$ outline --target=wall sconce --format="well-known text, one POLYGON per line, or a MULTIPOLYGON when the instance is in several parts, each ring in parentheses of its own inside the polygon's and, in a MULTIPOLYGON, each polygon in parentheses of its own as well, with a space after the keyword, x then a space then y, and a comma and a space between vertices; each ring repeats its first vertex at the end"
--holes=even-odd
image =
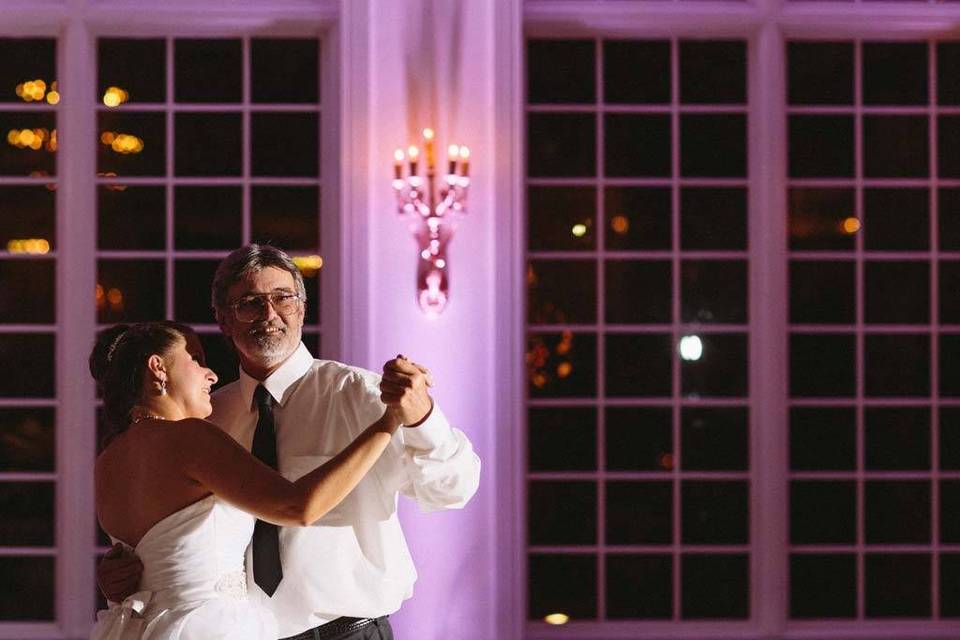
POLYGON ((425 179, 418 172, 421 149, 412 144, 406 151, 398 148, 394 153, 394 177, 392 184, 397 197, 398 214, 409 226, 417 243, 418 255, 416 282, 417 288, 417 301, 422 311, 429 317, 435 317, 442 313, 449 299, 449 261, 446 250, 454 234, 456 217, 466 213, 466 198, 469 185, 469 166, 470 150, 465 146, 451 144, 448 148, 446 172, 437 185, 435 161, 435 132, 428 127, 422 131, 426 173, 425 179))

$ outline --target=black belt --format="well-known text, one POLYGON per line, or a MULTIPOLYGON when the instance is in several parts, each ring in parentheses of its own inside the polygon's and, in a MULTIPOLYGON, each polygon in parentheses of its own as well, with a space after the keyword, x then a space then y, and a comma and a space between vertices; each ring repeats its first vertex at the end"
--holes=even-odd
POLYGON ((331 621, 308 630, 296 635, 281 639, 282 640, 324 640, 342 634, 353 632, 363 628, 371 624, 375 624, 381 618, 368 618, 340 617, 331 621))

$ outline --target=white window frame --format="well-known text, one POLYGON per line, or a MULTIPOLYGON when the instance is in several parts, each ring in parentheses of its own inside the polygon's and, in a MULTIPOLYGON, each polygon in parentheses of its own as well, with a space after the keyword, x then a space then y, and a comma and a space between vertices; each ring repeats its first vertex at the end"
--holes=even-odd
MULTIPOLYGON (((526 0, 523 9, 523 40, 530 38, 743 38, 748 42, 748 142, 750 302, 749 371, 751 386, 751 596, 750 619, 745 622, 576 622, 561 626, 526 621, 526 558, 525 519, 526 434, 523 428, 514 429, 509 447, 501 447, 501 459, 516 465, 511 476, 513 525, 501 525, 502 535, 512 536, 512 566, 504 585, 520 603, 512 610, 523 622, 513 627, 514 637, 542 640, 565 638, 797 638, 956 638, 956 620, 921 622, 890 620, 789 621, 788 588, 788 416, 787 373, 788 363, 787 215, 786 202, 787 167, 785 47, 789 39, 931 39, 955 32, 960 6, 903 2, 791 2, 784 0, 729 2, 675 0, 661 4, 639 0, 526 0), (509 448, 522 453, 510 458, 509 448)), ((510 296, 500 295, 502 299, 525 300, 523 193, 515 196, 517 214, 512 226, 514 240, 506 263, 514 269, 510 296)), ((520 66, 511 88, 520 105, 513 128, 514 135, 525 138, 522 45, 520 66)), ((525 315, 522 309, 514 312, 511 340, 516 355, 525 352, 525 315)), ((522 362, 514 359, 513 397, 524 398, 526 381, 522 362)), ((514 190, 522 190, 526 172, 521 145, 514 145, 520 182, 514 181, 514 190)), ((514 425, 526 425, 525 405, 510 412, 514 425)))
MULTIPOLYGON (((252 7, 226 0, 173 1, 147 6, 135 0, 100 2, 93 0, 0 0, 0 37, 48 37, 57 39, 57 74, 63 97, 56 109, 60 152, 57 157, 56 229, 58 244, 55 252, 57 297, 56 350, 56 472, 39 476, 56 482, 56 499, 54 622, 45 623, 0 622, 0 638, 85 638, 93 624, 96 544, 92 466, 96 450, 94 385, 87 368, 87 357, 98 325, 92 295, 96 281, 97 180, 95 174, 97 110, 97 37, 317 37, 321 42, 320 130, 321 252, 324 257, 320 326, 325 357, 342 358, 341 318, 348 317, 340 299, 343 260, 349 257, 350 244, 343 241, 338 213, 340 197, 340 3, 332 0, 281 0, 252 7)), ((51 551, 26 547, 1 550, 6 555, 46 555, 51 551)), ((0 473, 0 480, 28 480, 39 474, 0 473)), ((4 399, 2 406, 23 406, 30 403, 4 399)))

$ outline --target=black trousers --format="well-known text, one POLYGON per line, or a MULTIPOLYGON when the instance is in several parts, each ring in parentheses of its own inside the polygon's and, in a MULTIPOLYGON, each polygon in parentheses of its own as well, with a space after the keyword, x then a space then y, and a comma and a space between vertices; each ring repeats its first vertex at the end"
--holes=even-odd
POLYGON ((387 616, 383 616, 358 629, 338 632, 331 628, 340 620, 329 623, 283 640, 394 640, 392 629, 387 616))

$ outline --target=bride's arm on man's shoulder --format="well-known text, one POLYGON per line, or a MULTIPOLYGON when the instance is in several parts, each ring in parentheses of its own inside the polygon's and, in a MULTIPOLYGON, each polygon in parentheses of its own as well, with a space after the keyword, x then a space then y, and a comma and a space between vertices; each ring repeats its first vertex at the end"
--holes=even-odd
POLYGON ((175 438, 181 438, 185 446, 179 448, 180 462, 187 475, 213 493, 263 520, 282 526, 306 526, 319 519, 343 500, 373 465, 389 442, 399 423, 390 411, 372 424, 338 455, 293 483, 255 457, 226 433, 211 423, 197 419, 185 420, 177 423, 175 438))

